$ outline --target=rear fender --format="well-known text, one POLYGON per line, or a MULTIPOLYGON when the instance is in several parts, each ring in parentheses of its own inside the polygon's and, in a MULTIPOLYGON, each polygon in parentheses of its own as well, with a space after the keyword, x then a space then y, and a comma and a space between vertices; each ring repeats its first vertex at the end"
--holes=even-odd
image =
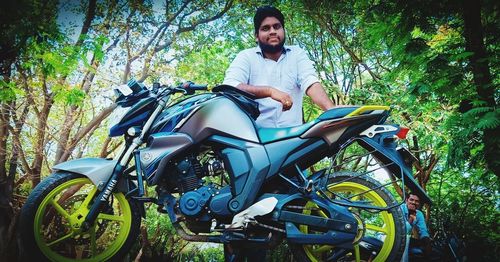
POLYGON ((392 172, 398 176, 401 176, 401 172, 403 173, 405 186, 409 188, 412 192, 420 197, 423 203, 424 202, 432 205, 432 201, 425 191, 422 188, 413 177, 411 168, 407 166, 401 154, 395 149, 395 144, 385 145, 384 139, 377 139, 377 136, 371 138, 367 137, 363 137, 359 138, 360 145, 369 151, 373 151, 374 156, 384 164, 389 166, 386 167, 392 172), (394 165, 390 163, 396 163, 394 165))

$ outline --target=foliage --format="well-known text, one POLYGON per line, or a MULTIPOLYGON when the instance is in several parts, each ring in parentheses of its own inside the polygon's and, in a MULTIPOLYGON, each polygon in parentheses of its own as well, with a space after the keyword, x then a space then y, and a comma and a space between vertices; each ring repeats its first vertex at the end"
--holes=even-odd
POLYGON ((180 79, 192 81, 196 83, 202 83, 207 84, 212 87, 222 83, 224 79, 225 71, 231 61, 229 58, 236 52, 227 41, 223 43, 216 41, 216 42, 203 46, 197 48, 187 56, 183 58, 176 68, 175 75, 180 79))

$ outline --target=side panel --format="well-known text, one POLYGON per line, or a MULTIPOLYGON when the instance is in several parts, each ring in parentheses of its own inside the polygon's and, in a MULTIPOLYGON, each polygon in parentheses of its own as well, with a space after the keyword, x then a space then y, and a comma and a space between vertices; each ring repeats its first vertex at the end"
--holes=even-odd
POLYGON ((204 105, 195 113, 180 127, 179 132, 180 132, 190 135, 196 143, 201 141, 213 135, 220 135, 232 137, 256 143, 260 142, 259 141, 253 121, 246 113, 242 112, 238 106, 228 99, 224 97, 220 97, 212 100, 205 105, 204 105))
POLYGON ((298 137, 267 144, 266 143, 265 147, 270 159, 271 167, 269 172, 267 176, 269 178, 275 175, 282 169, 294 164, 299 160, 305 160, 309 156, 315 155, 319 155, 324 151, 318 151, 317 149, 322 146, 327 145, 320 139, 315 138, 311 139, 302 139, 298 137))
POLYGON ((304 168, 308 166, 325 157, 328 153, 328 149, 325 142, 321 140, 310 139, 308 142, 304 144, 299 148, 287 157, 286 161, 283 163, 283 167, 287 167, 298 163, 301 168, 304 168))
POLYGON ((374 114, 374 115, 370 114, 368 115, 364 115, 346 118, 342 118, 331 120, 322 121, 318 123, 312 127, 300 137, 302 138, 311 138, 315 137, 319 138, 323 138, 330 146, 338 141, 339 139, 349 127, 351 127, 361 123, 365 123, 373 120, 380 117, 380 115, 374 114))
POLYGON ((243 150, 231 148, 223 149, 222 152, 226 166, 230 170, 231 180, 231 191, 233 195, 237 195, 241 193, 245 184, 249 173, 251 169, 250 165, 252 161, 248 159, 248 155, 246 151, 247 150, 243 150))
POLYGON ((222 147, 226 147, 222 151, 223 160, 225 165, 231 178, 232 194, 233 196, 228 207, 231 212, 238 212, 250 206, 254 201, 264 181, 269 170, 269 160, 264 146, 257 143, 253 143, 231 138, 219 136, 211 136, 209 142, 217 144, 222 147))
POLYGON ((158 133, 150 136, 149 146, 140 150, 140 160, 142 169, 146 176, 149 185, 155 185, 158 181, 161 175, 167 171, 168 163, 178 153, 192 145, 193 141, 190 136, 180 133, 158 133))

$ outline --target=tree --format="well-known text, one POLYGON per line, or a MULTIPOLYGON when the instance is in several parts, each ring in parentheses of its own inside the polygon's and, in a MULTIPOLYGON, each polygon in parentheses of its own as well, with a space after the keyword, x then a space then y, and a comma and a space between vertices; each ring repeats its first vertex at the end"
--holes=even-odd
POLYGON ((26 51, 29 42, 42 42, 57 35, 58 31, 55 25, 56 1, 18 1, 5 3, 0 14, 1 19, 0 56, 0 127, 0 247, 0 256, 9 257, 13 254, 9 252, 13 243, 14 229, 16 218, 16 211, 13 204, 13 196, 14 184, 20 152, 18 147, 8 143, 9 135, 15 138, 23 128, 29 108, 25 105, 21 108, 22 116, 15 115, 17 104, 15 98, 15 94, 18 90, 15 83, 11 82, 13 64, 17 61, 22 52, 26 51), (12 153, 9 160, 9 147, 12 153), (14 126, 11 125, 11 117, 14 122, 14 126))
POLYGON ((115 54, 126 54, 125 66, 120 83, 138 72, 142 82, 150 73, 150 66, 163 61, 154 61, 155 55, 167 51, 180 35, 193 31, 198 27, 220 18, 232 6, 233 0, 208 2, 188 1, 181 2, 167 1, 163 7, 164 13, 154 12, 153 3, 128 2, 122 3, 98 3, 92 0, 73 10, 86 14, 76 40, 58 33, 71 27, 59 28, 56 22, 58 7, 57 2, 24 1, 7 4, 2 10, 6 10, 2 27, 2 76, 0 132, 1 136, 0 151, 0 177, 2 212, 0 229, 2 254, 7 248, 7 243, 16 243, 12 239, 16 211, 11 207, 16 175, 20 173, 17 185, 30 180, 32 187, 37 185, 45 171, 51 168, 49 163, 68 160, 77 148, 77 155, 82 155, 90 138, 116 105, 111 103, 103 107, 86 99, 101 86, 98 75, 108 73, 99 66, 115 54), (133 70, 133 64, 138 61, 144 62, 140 70, 133 70), (51 151, 57 143, 55 154, 51 151), (89 116, 89 107, 94 115, 89 116))

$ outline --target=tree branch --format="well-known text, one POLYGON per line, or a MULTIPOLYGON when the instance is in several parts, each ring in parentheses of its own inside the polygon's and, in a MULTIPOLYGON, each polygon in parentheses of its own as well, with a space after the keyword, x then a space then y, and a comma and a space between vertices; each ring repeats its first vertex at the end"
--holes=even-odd
POLYGON ((84 127, 79 130, 72 140, 70 144, 69 150, 66 151, 61 157, 61 162, 67 160, 71 154, 72 151, 76 146, 84 137, 86 135, 98 126, 104 119, 110 115, 112 111, 116 108, 117 104, 112 104, 112 105, 106 108, 105 108, 84 127))
POLYGON ((194 30, 198 25, 210 22, 215 20, 223 16, 231 7, 233 3, 233 0, 230 0, 226 2, 225 6, 220 12, 213 16, 205 19, 201 19, 191 24, 191 26, 185 27, 181 27, 181 25, 179 25, 179 30, 178 28, 177 33, 180 33, 194 30))
POLYGON ((95 16, 96 6, 96 0, 90 0, 89 3, 85 18, 78 40, 75 45, 77 47, 82 45, 84 39, 88 32, 90 28, 91 23, 93 20, 95 16))

